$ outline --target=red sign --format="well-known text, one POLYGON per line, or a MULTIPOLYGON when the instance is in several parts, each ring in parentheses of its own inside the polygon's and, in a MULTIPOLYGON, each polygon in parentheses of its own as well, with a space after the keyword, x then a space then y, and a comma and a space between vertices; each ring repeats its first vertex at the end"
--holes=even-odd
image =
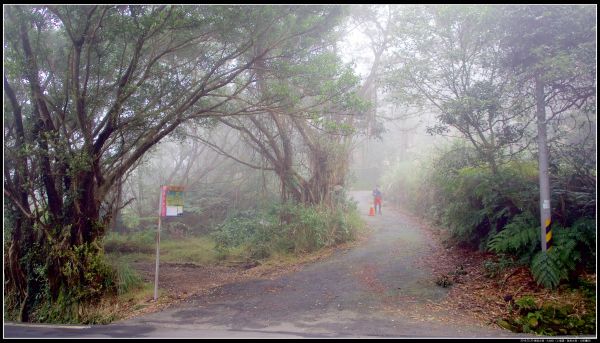
POLYGON ((166 194, 168 189, 168 186, 161 186, 160 214, 161 217, 165 217, 166 215, 166 198, 167 198, 166 194))
POLYGON ((184 196, 184 187, 180 186, 161 186, 160 205, 160 217, 175 216, 183 216, 184 196))

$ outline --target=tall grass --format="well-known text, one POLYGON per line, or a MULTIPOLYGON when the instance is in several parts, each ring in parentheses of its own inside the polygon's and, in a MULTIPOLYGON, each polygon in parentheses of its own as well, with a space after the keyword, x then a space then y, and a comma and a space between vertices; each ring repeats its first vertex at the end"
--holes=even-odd
POLYGON ((144 283, 142 278, 137 271, 136 271, 127 263, 117 263, 113 265, 114 270, 115 268, 117 291, 117 295, 122 295, 142 287, 144 283))
POLYGON ((168 239, 161 241, 161 261, 179 263, 211 264, 217 261, 215 247, 215 242, 209 237, 202 236, 198 237, 188 237, 182 240, 168 239))
POLYGON ((154 248, 156 233, 153 231, 148 230, 127 234, 123 234, 111 232, 106 235, 103 240, 105 252, 110 253, 152 253, 154 248))
POLYGON ((216 248, 221 259, 234 257, 248 259, 264 259, 274 255, 289 254, 298 254, 317 251, 319 249, 355 239, 358 232, 362 229, 364 224, 354 205, 348 205, 344 208, 336 208, 332 209, 322 206, 308 206, 297 204, 275 205, 266 210, 248 211, 239 213, 227 219, 216 231, 212 236, 216 243, 216 248))
MULTIPOLYGON (((104 238, 104 245, 107 256, 112 263, 116 265, 138 261, 153 261, 156 252, 155 231, 149 231, 128 234, 110 233, 104 238)), ((208 236, 177 238, 172 238, 165 234, 161 234, 160 253, 160 260, 164 262, 183 263, 208 264, 213 263, 217 260, 215 248, 215 242, 208 236)))

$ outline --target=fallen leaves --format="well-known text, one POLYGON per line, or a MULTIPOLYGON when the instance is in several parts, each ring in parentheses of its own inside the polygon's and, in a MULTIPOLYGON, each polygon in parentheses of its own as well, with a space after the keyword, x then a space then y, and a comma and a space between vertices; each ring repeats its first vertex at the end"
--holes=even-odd
POLYGON ((367 286, 368 289, 378 293, 382 293, 386 292, 387 288, 377 277, 377 269, 376 265, 372 264, 366 264, 361 266, 355 274, 360 281, 367 286))
MULTIPOLYGON (((461 317, 471 317, 478 320, 482 323, 497 323, 501 320, 515 316, 515 311, 511 311, 515 300, 525 295, 530 296, 540 304, 551 302, 566 304, 571 304, 577 308, 576 312, 581 314, 585 313, 585 302, 582 297, 574 292, 544 289, 535 282, 531 273, 527 267, 522 266, 509 268, 494 278, 487 277, 484 266, 486 260, 496 258, 494 254, 457 247, 450 248, 444 247, 441 243, 441 232, 424 223, 421 219, 403 212, 407 216, 417 223, 428 238, 434 253, 421 261, 422 265, 432 269, 439 279, 444 276, 454 281, 445 299, 438 304, 427 304, 431 311, 447 311, 461 317)), ((587 277, 595 283, 596 277, 592 275, 587 277)))

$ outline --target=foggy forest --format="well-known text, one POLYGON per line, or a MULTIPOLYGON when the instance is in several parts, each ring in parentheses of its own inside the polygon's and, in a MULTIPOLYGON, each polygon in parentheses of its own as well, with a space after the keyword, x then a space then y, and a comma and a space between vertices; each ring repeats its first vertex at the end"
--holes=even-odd
MULTIPOLYGON (((153 316, 176 316, 184 309, 199 311, 197 319, 186 313, 180 336, 205 338, 233 335, 254 328, 244 338, 278 334, 335 337, 483 337, 596 336, 596 127, 597 5, 402 5, 4 5, 4 185, 4 317, 5 323, 84 324, 108 328, 95 334, 111 336, 110 328, 117 323, 162 322, 153 316)), ((162 336, 177 335, 175 328, 162 336)))

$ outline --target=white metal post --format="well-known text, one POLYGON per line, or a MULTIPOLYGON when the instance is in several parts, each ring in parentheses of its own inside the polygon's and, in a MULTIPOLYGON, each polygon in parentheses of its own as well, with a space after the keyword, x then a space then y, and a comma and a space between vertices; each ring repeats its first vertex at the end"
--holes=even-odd
POLYGON ((156 240, 156 257, 155 276, 154 299, 156 301, 158 297, 158 290, 159 268, 159 253, 161 224, 161 211, 163 191, 163 187, 162 186, 160 187, 159 206, 158 227, 157 231, 156 240))
POLYGON ((552 223, 551 216, 551 196, 549 176, 549 172, 548 149, 547 145, 546 120, 544 84, 541 80, 540 76, 536 75, 535 82, 535 95, 537 111, 538 142, 539 156, 539 175, 540 197, 540 218, 541 226, 540 230, 541 238, 541 248, 544 252, 550 249, 553 244, 551 227, 552 223))

